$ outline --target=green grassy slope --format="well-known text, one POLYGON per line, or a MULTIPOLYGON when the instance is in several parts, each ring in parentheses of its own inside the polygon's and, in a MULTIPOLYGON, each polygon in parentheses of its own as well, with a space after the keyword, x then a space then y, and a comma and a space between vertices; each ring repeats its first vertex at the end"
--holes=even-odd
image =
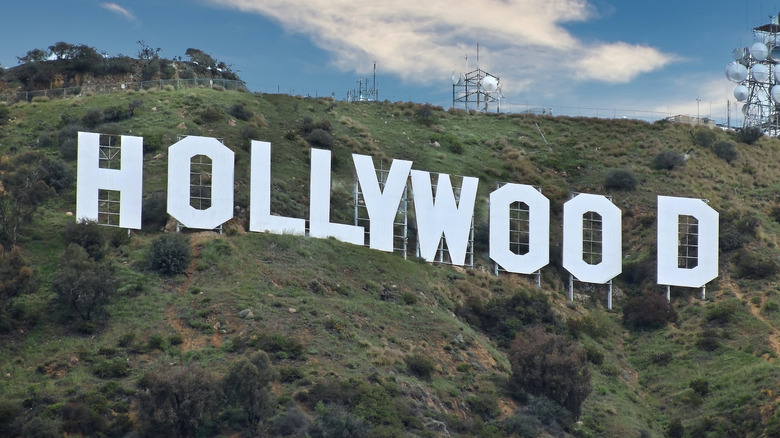
MULTIPOLYGON (((67 431, 77 429, 66 414, 69 404, 80 403, 103 421, 100 432, 108 436, 141 433, 138 411, 145 375, 200 364, 216 377, 225 375, 232 363, 262 348, 280 375, 271 388, 277 398, 266 431, 297 408, 314 424, 325 415, 314 398, 339 391, 340 381, 353 390, 341 400, 353 417, 368 424, 370 435, 465 436, 665 436, 672 420, 680 420, 687 436, 773 436, 780 428, 776 417, 780 314, 776 271, 780 225, 775 219, 780 176, 775 157, 780 148, 779 140, 764 138, 753 145, 737 144, 738 158, 728 163, 692 140, 691 126, 633 121, 481 114, 425 108, 413 103, 356 103, 200 89, 172 89, 13 104, 9 109, 9 122, 0 127, 0 155, 39 149, 76 172, 72 154, 74 125, 91 132, 145 136, 144 192, 147 196, 166 188, 166 150, 181 134, 217 137, 236 153, 236 214, 224 235, 187 230, 195 256, 186 274, 165 278, 146 268, 149 246, 162 232, 154 227, 133 233, 129 240, 107 251, 120 279, 120 290, 107 306, 108 317, 83 325, 61 320, 50 287, 66 245, 61 236, 76 206, 73 186, 49 200, 18 241, 40 280, 39 291, 7 300, 0 335, 0 429, 16 436, 35 418, 42 418, 67 431), (434 265, 335 241, 247 232, 250 139, 272 142, 272 211, 304 219, 308 215, 309 145, 304 132, 323 127, 333 136, 332 220, 345 223, 352 221, 352 153, 372 155, 386 167, 392 158, 413 160, 415 169, 481 178, 475 218, 479 242, 487 228, 487 197, 497 181, 539 185, 552 204, 551 264, 542 269, 542 290, 537 290, 530 276, 494 275, 483 245, 478 245, 474 270, 434 265), (560 408, 535 397, 519 396, 507 385, 512 371, 506 346, 462 311, 516 293, 545 297, 558 320, 548 328, 575 337, 590 359, 592 389, 577 423, 559 422, 560 408), (671 289, 676 321, 656 330, 631 330, 622 324, 622 305, 645 290, 664 293, 655 283, 655 212, 657 195, 704 198, 721 214, 721 235, 739 241, 720 253, 720 277, 707 287, 707 300, 699 300, 699 290, 671 289), (562 205, 574 191, 610 195, 623 214, 624 274, 616 279, 614 311, 605 310, 606 288, 577 283, 576 300, 568 303, 564 287, 569 278, 560 267, 562 205), (89 111, 126 107, 139 99, 142 103, 130 118, 84 128, 89 111), (639 181, 635 190, 606 189, 605 174, 614 168, 631 169, 639 181), (667 149, 690 154, 684 166, 670 170, 653 169, 653 157, 667 149), (413 372, 409 357, 427 357, 432 365, 430 377, 413 372), (764 262, 760 275, 750 274, 748 268, 764 262), (239 316, 247 308, 255 317, 239 316)), ((225 412, 200 425, 200 435, 236 434, 242 427, 225 412)), ((737 141, 733 133, 716 131, 717 140, 737 141)))

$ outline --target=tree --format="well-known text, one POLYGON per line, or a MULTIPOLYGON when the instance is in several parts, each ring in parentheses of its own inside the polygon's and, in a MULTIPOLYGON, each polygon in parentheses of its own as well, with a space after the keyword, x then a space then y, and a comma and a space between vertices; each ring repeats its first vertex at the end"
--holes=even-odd
POLYGON ((77 315, 84 321, 90 320, 95 314, 100 312, 111 297, 116 294, 118 284, 113 267, 109 262, 97 262, 89 257, 86 251, 79 245, 71 243, 66 249, 60 261, 60 266, 52 283, 52 289, 65 314, 77 315))
POLYGON ((159 58, 159 53, 163 50, 160 48, 155 49, 150 46, 143 40, 140 40, 136 42, 141 46, 139 50, 138 55, 139 59, 144 60, 154 60, 159 58))
POLYGON ((546 397, 569 410, 575 418, 579 417, 582 403, 591 391, 590 374, 586 352, 575 342, 563 336, 547 332, 539 325, 519 332, 510 345, 510 361, 512 368, 511 384, 516 390, 546 397))
POLYGON ((76 50, 76 46, 65 42, 60 41, 48 47, 51 53, 57 60, 70 59, 75 57, 76 50))
POLYGON ((195 365, 181 367, 157 373, 146 373, 138 384, 142 390, 139 398, 138 413, 143 436, 166 437, 187 437, 194 436, 196 432, 212 414, 221 398, 221 394, 213 376, 200 367, 195 365))
POLYGON ((206 53, 201 50, 193 48, 188 48, 185 53, 186 56, 190 58, 191 62, 206 68, 216 67, 217 63, 215 59, 206 53))
POLYGON ((28 152, 11 157, 0 157, 0 228, 0 241, 11 246, 15 245, 22 228, 29 222, 42 204, 56 193, 55 186, 67 187, 71 177, 63 166, 59 165, 38 152, 28 152))
POLYGON ((261 351, 252 356, 251 360, 244 358, 240 359, 232 364, 227 375, 224 379, 223 385, 227 403, 239 406, 245 415, 251 431, 257 433, 257 428, 261 422, 272 414, 274 405, 273 397, 270 392, 270 383, 277 378, 277 374, 265 352, 261 351))
POLYGON ((23 57, 17 57, 17 58, 21 64, 25 64, 45 61, 48 57, 49 54, 45 51, 40 49, 34 49, 27 52, 27 54, 23 57))

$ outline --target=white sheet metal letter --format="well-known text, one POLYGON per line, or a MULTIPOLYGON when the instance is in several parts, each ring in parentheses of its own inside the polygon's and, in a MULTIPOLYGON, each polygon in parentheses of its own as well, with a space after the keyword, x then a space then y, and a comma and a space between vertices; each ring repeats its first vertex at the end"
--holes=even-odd
POLYGON ((76 215, 77 220, 98 220, 98 196, 99 190, 111 190, 120 192, 119 228, 140 229, 142 213, 143 147, 143 137, 121 136, 121 169, 105 169, 99 167, 100 146, 99 142, 100 134, 94 133, 78 132, 77 196, 76 215))

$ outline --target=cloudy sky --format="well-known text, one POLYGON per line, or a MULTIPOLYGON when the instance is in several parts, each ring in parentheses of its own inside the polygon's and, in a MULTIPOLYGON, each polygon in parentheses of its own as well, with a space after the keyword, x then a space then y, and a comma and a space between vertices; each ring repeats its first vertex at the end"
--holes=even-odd
POLYGON ((752 28, 769 22, 780 9, 780 1, 660 0, 635 2, 611 0, 391 0, 382 2, 371 0, 119 0, 112 2, 93 0, 48 1, 28 0, 3 4, 3 23, 0 27, 0 64, 7 67, 18 64, 17 58, 35 47, 44 49, 58 41, 92 46, 105 53, 137 56, 141 39, 167 57, 183 56, 187 48, 198 48, 233 66, 252 91, 290 93, 345 98, 348 90, 356 88, 358 79, 369 77, 376 61, 379 96, 382 100, 423 102, 452 107, 452 75, 480 68, 500 78, 504 97, 502 110, 521 111, 529 107, 551 107, 555 114, 612 116, 630 114, 643 119, 678 114, 709 116, 725 124, 732 87, 723 74, 733 49, 752 44, 752 28))

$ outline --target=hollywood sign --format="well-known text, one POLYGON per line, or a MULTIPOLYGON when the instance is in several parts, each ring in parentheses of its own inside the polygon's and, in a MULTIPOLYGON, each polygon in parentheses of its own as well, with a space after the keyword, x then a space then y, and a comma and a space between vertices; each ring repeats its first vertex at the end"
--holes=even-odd
MULTIPOLYGON (((393 159, 384 186, 380 185, 372 157, 352 153, 355 172, 362 191, 369 218, 369 247, 380 251, 393 252, 393 225, 405 187, 411 178, 420 257, 433 262, 442 236, 446 241, 452 263, 459 266, 465 263, 479 180, 473 177, 463 177, 457 200, 448 174, 438 174, 434 197, 430 172, 412 169, 412 161, 393 159)), ((196 229, 215 229, 232 218, 234 210, 234 153, 216 138, 189 136, 168 147, 168 213, 186 227, 196 229), (210 207, 201 210, 190 206, 190 179, 191 159, 199 155, 207 156, 212 162, 211 182, 212 192, 210 207)), ((668 286, 701 287, 718 276, 718 213, 700 199, 657 196, 657 283, 668 286), (681 215, 693 217, 699 224, 695 268, 678 267, 679 227, 681 215)), ((533 274, 549 263, 550 206, 548 199, 531 185, 509 183, 495 190, 489 195, 489 256, 502 268, 510 273, 533 274), (517 254, 510 249, 510 205, 519 202, 528 205, 529 250, 524 254, 517 254)), ((603 195, 579 194, 563 205, 563 265, 578 281, 605 284, 622 272, 621 210, 603 195), (583 257, 583 216, 590 212, 598 213, 602 222, 601 261, 591 265, 583 257)), ((143 165, 143 137, 121 136, 121 169, 100 168, 100 134, 79 132, 76 218, 97 220, 99 215, 99 190, 119 191, 119 228, 141 229, 143 165)), ((306 219, 271 214, 271 143, 252 140, 249 231, 306 235, 306 219)), ((332 238, 363 246, 365 231, 362 226, 330 222, 331 151, 311 148, 309 224, 309 237, 332 238)))

